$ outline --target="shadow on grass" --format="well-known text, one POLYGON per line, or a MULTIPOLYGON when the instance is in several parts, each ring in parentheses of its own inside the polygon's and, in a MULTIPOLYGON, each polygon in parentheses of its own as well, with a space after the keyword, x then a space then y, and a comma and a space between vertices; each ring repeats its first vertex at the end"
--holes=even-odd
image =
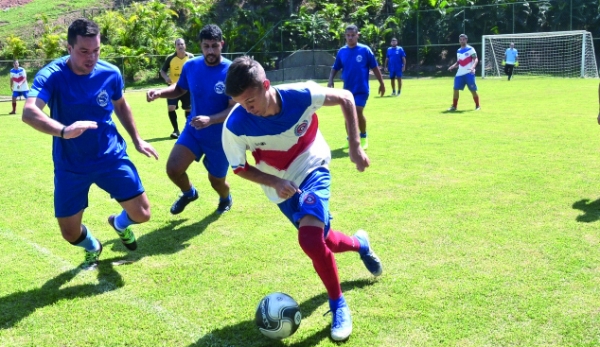
POLYGON ((448 110, 443 110, 445 111, 441 111, 440 113, 445 114, 461 114, 467 112, 464 110, 456 110, 452 111, 448 110))
POLYGON ((149 143, 157 142, 168 141, 166 140, 171 140, 175 141, 169 136, 165 136, 167 137, 163 137, 148 139, 144 140, 149 143))
POLYGON ((0 298, 0 330, 10 328, 29 315, 38 309, 52 305, 62 300, 71 300, 77 298, 91 297, 115 290, 124 286, 124 282, 120 274, 115 271, 110 260, 101 261, 97 269, 98 279, 98 284, 86 284, 63 288, 61 287, 71 281, 82 270, 78 268, 72 269, 61 274, 48 281, 39 288, 23 292, 16 292, 0 298))
POLYGON ((600 219, 600 199, 590 202, 590 199, 583 199, 573 203, 572 208, 575 209, 580 210, 584 213, 576 217, 576 221, 587 223, 594 222, 600 219))
POLYGON ((331 151, 331 158, 334 159, 346 158, 346 159, 350 160, 349 157, 348 148, 346 148, 342 147, 331 151))
MULTIPOLYGON (((270 339, 261 334, 253 320, 248 320, 220 329, 215 330, 207 334, 195 343, 188 346, 189 347, 222 346, 243 346, 248 347, 271 346, 286 346, 282 342, 270 339)), ((328 302, 328 297, 325 292, 299 304, 300 310, 304 319, 312 315, 317 308, 328 302)), ((298 347, 305 346, 313 346, 317 345, 322 341, 329 338, 330 334, 330 325, 328 325, 311 336, 299 342, 289 345, 298 347)), ((343 292, 367 286, 377 282, 365 279, 346 282, 342 283, 343 292)), ((299 328, 302 329, 302 322, 299 328)))
MULTIPOLYGON (((218 219, 220 215, 214 212, 203 219, 193 224, 174 230, 178 226, 187 221, 186 219, 176 220, 170 221, 166 226, 141 236, 137 239, 138 247, 136 251, 129 252, 122 259, 130 262, 134 262, 148 256, 158 255, 173 254, 183 250, 188 247, 187 242, 203 232, 210 224, 218 219)), ((115 247, 124 247, 119 239, 117 238, 104 243, 105 247, 111 244, 115 247)))

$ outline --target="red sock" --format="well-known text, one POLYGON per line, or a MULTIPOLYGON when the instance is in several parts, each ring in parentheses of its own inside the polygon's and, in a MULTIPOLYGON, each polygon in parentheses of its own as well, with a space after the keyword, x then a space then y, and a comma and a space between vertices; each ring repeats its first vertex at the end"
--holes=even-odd
POLYGON ((453 99, 453 107, 456 108, 457 108, 458 99, 456 98, 457 99, 453 99))
POLYGON ((473 100, 475 101, 476 107, 479 107, 479 97, 477 96, 475 97, 474 95, 473 100))
POLYGON ((328 248, 334 253, 339 253, 343 252, 352 251, 358 252, 360 245, 358 240, 353 236, 349 236, 338 231, 331 230, 330 228, 327 238, 325 242, 328 248))
POLYGON ((12 112, 16 112, 16 107, 17 103, 16 102, 12 102, 12 112))
POLYGON ((306 254, 311 258, 314 268, 321 279, 328 293, 329 298, 335 300, 341 297, 342 293, 336 264, 333 252, 326 246, 323 236, 324 231, 322 228, 310 226, 299 227, 298 236, 298 240, 301 247, 306 254))

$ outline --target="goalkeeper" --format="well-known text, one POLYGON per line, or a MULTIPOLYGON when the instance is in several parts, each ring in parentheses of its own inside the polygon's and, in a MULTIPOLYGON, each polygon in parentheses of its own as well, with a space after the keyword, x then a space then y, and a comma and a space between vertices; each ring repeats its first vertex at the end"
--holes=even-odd
POLYGON ((510 47, 506 49, 505 55, 504 66, 504 70, 507 76, 508 76, 508 80, 510 81, 513 74, 513 70, 515 66, 518 66, 518 53, 517 49, 514 48, 514 43, 510 42, 510 47))

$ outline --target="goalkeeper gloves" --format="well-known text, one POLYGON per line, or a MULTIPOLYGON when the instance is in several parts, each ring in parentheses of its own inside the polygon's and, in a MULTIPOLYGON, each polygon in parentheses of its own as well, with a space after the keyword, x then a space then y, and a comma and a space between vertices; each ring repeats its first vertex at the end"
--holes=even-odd
POLYGON ((517 67, 519 66, 519 62, 517 62, 519 61, 515 62, 514 66, 517 67))
POLYGON ((503 65, 501 66, 505 66, 506 64, 507 63, 503 60, 501 64, 503 65))

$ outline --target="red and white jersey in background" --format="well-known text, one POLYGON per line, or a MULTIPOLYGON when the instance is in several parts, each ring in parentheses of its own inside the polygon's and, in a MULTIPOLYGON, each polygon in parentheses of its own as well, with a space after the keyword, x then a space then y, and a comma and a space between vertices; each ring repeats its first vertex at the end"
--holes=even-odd
MULTIPOLYGON (((251 152, 256 162, 255 167, 261 171, 293 182, 299 186, 310 173, 320 167, 327 167, 331 159, 331 151, 318 128, 318 119, 315 111, 324 105, 325 96, 321 91, 319 86, 313 82, 302 82, 304 83, 287 84, 274 87, 281 97, 281 110, 278 114, 267 117, 256 116, 249 113, 238 104, 233 109, 224 124, 222 138, 225 154, 235 174, 248 168, 246 153, 247 149, 251 152)), ((268 198, 275 203, 279 203, 284 200, 279 198, 275 189, 261 185, 268 198)))
POLYGON ((463 48, 459 48, 457 51, 458 70, 457 71, 456 76, 461 76, 470 73, 474 63, 474 61, 477 56, 475 49, 471 46, 467 45, 463 48))
POLYGON ((26 71, 21 67, 17 68, 19 69, 14 69, 14 68, 10 70, 10 77, 14 91, 20 92, 29 90, 29 87, 27 81, 26 71))

